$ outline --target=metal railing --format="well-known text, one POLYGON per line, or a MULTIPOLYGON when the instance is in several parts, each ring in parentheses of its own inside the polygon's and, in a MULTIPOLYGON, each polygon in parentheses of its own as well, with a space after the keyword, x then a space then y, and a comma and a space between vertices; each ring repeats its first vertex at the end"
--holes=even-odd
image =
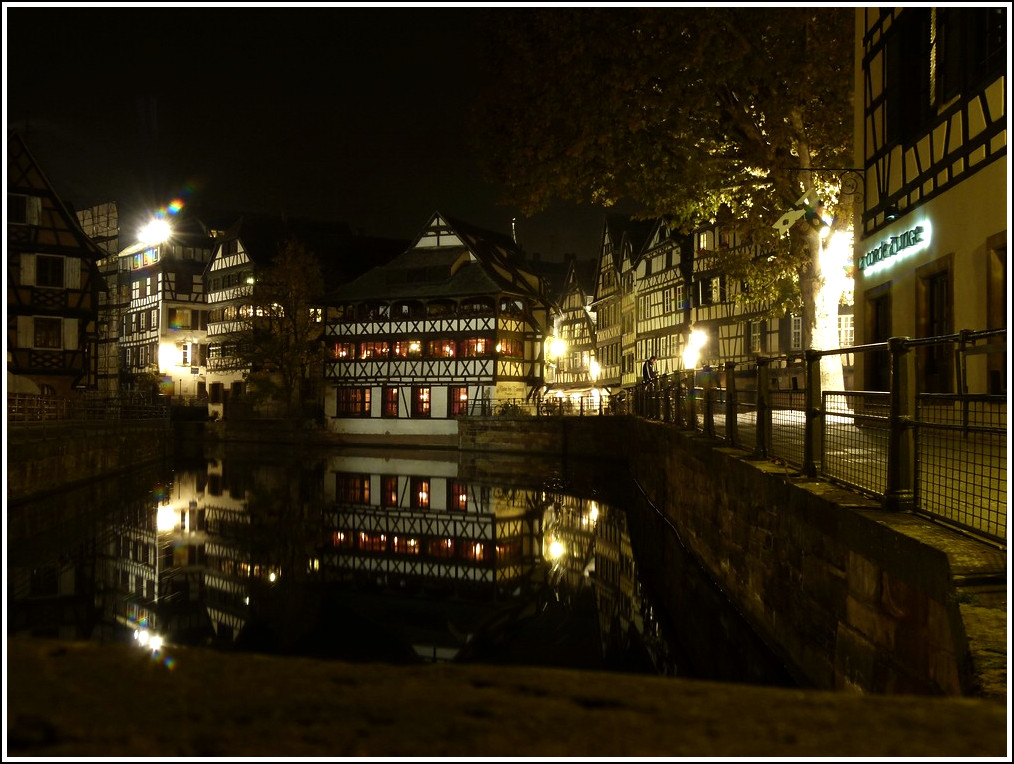
POLYGON ((916 349, 949 344, 954 352, 956 375, 960 387, 967 389, 966 354, 973 347, 975 354, 1006 351, 1004 329, 923 339, 893 338, 889 342, 823 351, 808 351, 801 357, 806 384, 803 390, 771 390, 767 370, 773 362, 794 362, 789 356, 757 359, 753 369, 737 374, 734 364, 726 364, 726 386, 695 386, 692 371, 657 380, 652 386, 629 390, 617 407, 646 418, 665 421, 751 451, 758 457, 777 459, 798 469, 799 476, 823 478, 880 499, 883 508, 920 512, 1006 545, 1007 531, 1007 395, 918 393, 913 382, 916 349), (844 353, 863 353, 891 364, 890 391, 821 391, 820 359, 844 353), (737 389, 743 379, 753 377, 750 389, 737 389))
POLYGON ((124 393, 113 396, 101 396, 85 393, 70 397, 47 396, 21 393, 7 393, 7 425, 27 425, 50 422, 131 420, 150 419, 167 419, 171 414, 168 400, 136 393, 124 393))

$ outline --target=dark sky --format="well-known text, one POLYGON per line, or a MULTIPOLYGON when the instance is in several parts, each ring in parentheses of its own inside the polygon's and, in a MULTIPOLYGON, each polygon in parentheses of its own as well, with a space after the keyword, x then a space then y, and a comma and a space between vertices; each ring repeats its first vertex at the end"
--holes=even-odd
POLYGON ((251 5, 106 6, 5 4, 7 128, 24 129, 28 145, 59 192, 76 208, 115 199, 125 209, 158 208, 179 196, 192 205, 346 221, 364 234, 409 238, 417 234, 434 210, 507 235, 516 216, 519 239, 528 250, 556 260, 569 251, 588 258, 599 254, 603 212, 563 203, 528 220, 496 202, 501 189, 483 181, 468 141, 469 108, 481 81, 477 52, 480 43, 471 29, 476 14, 503 12, 496 7, 381 6, 356 8, 338 5, 270 7, 251 5))

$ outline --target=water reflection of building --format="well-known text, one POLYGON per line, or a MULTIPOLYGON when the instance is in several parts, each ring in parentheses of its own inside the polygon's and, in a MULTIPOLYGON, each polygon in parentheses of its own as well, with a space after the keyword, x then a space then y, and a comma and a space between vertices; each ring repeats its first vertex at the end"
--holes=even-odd
POLYGON ((198 472, 177 473, 172 482, 156 488, 149 497, 126 508, 108 528, 104 536, 106 547, 104 571, 104 605, 110 618, 115 622, 133 629, 146 628, 167 637, 183 640, 192 634, 203 632, 206 625, 203 609, 203 569, 206 538, 204 510, 199 499, 203 493, 203 476, 198 472))
POLYGON ((503 592, 515 588, 529 576, 540 558, 539 539, 541 518, 537 510, 537 491, 465 483, 457 478, 457 462, 418 459, 388 460, 381 456, 335 457, 329 464, 326 494, 331 506, 325 510, 325 542, 320 561, 322 576, 332 580, 354 580, 361 578, 389 581, 411 580, 444 586, 489 585, 503 592))
POLYGON ((543 556, 550 562, 551 577, 558 595, 575 602, 590 595, 594 599, 604 663, 613 668, 645 668, 649 665, 660 673, 671 673, 669 650, 664 640, 652 606, 644 596, 638 577, 624 512, 592 499, 559 493, 547 497, 543 522, 543 556))

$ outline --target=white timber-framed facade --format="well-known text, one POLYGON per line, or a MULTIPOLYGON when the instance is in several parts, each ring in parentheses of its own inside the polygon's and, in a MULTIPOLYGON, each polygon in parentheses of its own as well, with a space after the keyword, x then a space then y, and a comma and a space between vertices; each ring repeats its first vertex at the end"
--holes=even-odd
POLYGON ((451 220, 436 212, 412 245, 402 254, 333 291, 327 301, 325 339, 331 359, 325 365, 324 413, 329 430, 338 435, 386 439, 397 437, 456 442, 458 417, 491 414, 508 406, 532 401, 543 388, 544 343, 552 316, 542 279, 520 268, 521 255, 512 239, 451 220))
MULTIPOLYGON (((1007 139, 1008 6, 954 7, 856 8, 856 165, 865 172, 864 204, 855 239, 855 332, 858 344, 881 343, 893 337, 939 337, 961 332, 1006 329, 1008 289, 1006 258, 1009 217, 1007 139)), ((993 351, 955 357, 949 344, 918 348, 913 382, 920 393, 1006 393, 1008 356, 998 338, 993 351), (963 363, 965 391, 956 389, 957 363, 963 363)), ((856 386, 868 390, 891 389, 886 353, 860 354, 856 359, 856 386)))

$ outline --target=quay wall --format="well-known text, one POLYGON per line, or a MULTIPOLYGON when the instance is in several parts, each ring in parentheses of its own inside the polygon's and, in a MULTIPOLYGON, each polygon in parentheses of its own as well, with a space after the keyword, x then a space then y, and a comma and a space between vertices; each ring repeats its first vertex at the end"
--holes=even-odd
POLYGON ((141 419, 137 420, 110 420, 58 421, 8 425, 6 435, 6 495, 8 501, 17 501, 125 471, 137 466, 164 459, 173 452, 173 427, 168 419, 141 419))

